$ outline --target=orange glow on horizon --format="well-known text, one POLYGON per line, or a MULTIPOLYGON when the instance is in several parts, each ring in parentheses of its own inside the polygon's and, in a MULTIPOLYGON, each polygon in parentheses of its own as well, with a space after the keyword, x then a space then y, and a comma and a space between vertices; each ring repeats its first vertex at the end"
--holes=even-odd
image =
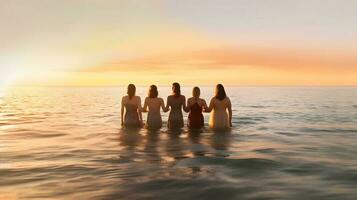
MULTIPOLYGON (((186 9, 175 7, 170 9, 180 9, 177 16, 172 16, 164 2, 148 3, 127 1, 111 1, 111 3, 88 4, 88 8, 77 7, 86 15, 82 16, 80 12, 67 13, 59 12, 54 17, 51 8, 46 8, 40 3, 38 9, 51 19, 59 19, 58 24, 48 23, 47 18, 33 13, 41 12, 33 8, 32 4, 20 4, 13 7, 19 17, 24 17, 26 26, 15 26, 24 30, 14 32, 29 33, 23 40, 18 39, 11 31, 4 36, 13 48, 5 48, 0 57, 0 86, 5 87, 11 84, 22 85, 57 86, 91 86, 124 85, 128 83, 135 83, 141 85, 157 84, 168 85, 174 80, 186 84, 212 85, 219 82, 231 85, 357 85, 357 44, 350 38, 337 37, 340 31, 332 26, 327 32, 324 28, 318 35, 314 30, 300 22, 300 16, 296 16, 292 13, 277 13, 275 9, 280 10, 279 6, 266 8, 267 13, 286 15, 287 19, 277 18, 262 18, 260 13, 249 14, 249 20, 237 23, 224 12, 224 6, 221 14, 208 12, 212 18, 203 18, 198 22, 196 12, 191 13, 191 18, 181 18, 186 9), (277 27, 276 21, 283 23, 291 22, 291 30, 277 27), (111 14, 103 16, 93 11, 102 9, 111 14), (266 31, 261 32, 254 28, 258 25, 265 26, 266 31), (42 22, 48 26, 39 26, 38 21, 42 22), (31 13, 22 13, 26 9, 31 13), (215 21, 215 17, 223 20, 215 21), (259 24, 263 21, 268 24, 259 24), (336 36, 332 41, 331 36, 336 36)), ((203 4, 190 9, 199 9, 217 10, 220 5, 203 4)), ((325 12, 321 12, 318 16, 322 24, 326 24, 325 12)), ((253 2, 251 6, 259 8, 260 3, 253 2)), ((72 1, 58 3, 71 6, 72 1)), ((238 19, 241 13, 234 11, 234 15, 238 19)), ((237 4, 234 10, 242 8, 237 4)), ((352 29, 348 32, 353 33, 353 27, 347 26, 352 29)))

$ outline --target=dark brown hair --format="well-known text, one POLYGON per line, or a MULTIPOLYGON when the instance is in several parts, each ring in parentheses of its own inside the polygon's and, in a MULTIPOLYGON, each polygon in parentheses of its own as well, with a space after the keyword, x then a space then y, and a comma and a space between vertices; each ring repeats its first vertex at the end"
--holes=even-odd
POLYGON ((150 98, 154 98, 158 97, 158 93, 157 86, 155 85, 151 85, 148 93, 148 97, 150 98))
POLYGON ((218 84, 216 87, 216 91, 215 98, 220 99, 218 100, 222 100, 226 98, 226 93, 223 85, 222 84, 218 84))
POLYGON ((175 97, 177 97, 181 96, 180 84, 176 82, 172 84, 172 90, 175 97))
POLYGON ((136 92, 136 88, 134 84, 129 84, 127 88, 127 93, 129 97, 129 99, 133 99, 131 98, 134 97, 136 92))
POLYGON ((193 97, 196 97, 197 95, 197 99, 200 95, 200 88, 198 87, 194 87, 192 93, 193 97))

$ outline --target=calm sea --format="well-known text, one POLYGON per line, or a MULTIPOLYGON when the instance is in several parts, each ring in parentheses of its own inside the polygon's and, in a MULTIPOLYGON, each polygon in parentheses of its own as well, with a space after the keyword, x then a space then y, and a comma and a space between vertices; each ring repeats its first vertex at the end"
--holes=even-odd
MULTIPOLYGON (((164 128, 157 132, 150 132, 144 129, 130 132, 120 129, 120 98, 126 92, 124 87, 98 88, 14 88, 0 94, 0 200, 18 199, 75 200, 138 199, 291 199, 322 199, 353 200, 357 198, 357 87, 231 87, 225 88, 233 104, 233 129, 228 133, 214 132, 208 128, 199 132, 191 132, 185 128, 181 131, 172 132, 164 128)), ((201 94, 208 102, 214 91, 214 87, 204 87, 201 94)), ((160 96, 165 97, 170 93, 170 88, 159 87, 160 96)), ((188 87, 182 89, 185 96, 190 96, 192 88, 188 87)), ((138 88, 138 93, 144 98, 147 88, 138 88)), ((204 118, 207 125, 208 114, 204 118)))

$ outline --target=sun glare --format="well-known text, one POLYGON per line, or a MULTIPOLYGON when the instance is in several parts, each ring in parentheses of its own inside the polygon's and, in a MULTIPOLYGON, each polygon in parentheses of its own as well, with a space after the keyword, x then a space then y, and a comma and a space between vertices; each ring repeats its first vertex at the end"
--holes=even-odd
POLYGON ((22 68, 12 68, 10 69, 0 69, 1 70, 0 81, 0 90, 2 91, 6 91, 9 87, 14 85, 21 79, 25 78, 30 74, 31 70, 32 69, 22 68))
POLYGON ((0 81, 0 89, 1 91, 5 90, 11 85, 13 84, 16 79, 16 75, 13 73, 2 73, 0 81))

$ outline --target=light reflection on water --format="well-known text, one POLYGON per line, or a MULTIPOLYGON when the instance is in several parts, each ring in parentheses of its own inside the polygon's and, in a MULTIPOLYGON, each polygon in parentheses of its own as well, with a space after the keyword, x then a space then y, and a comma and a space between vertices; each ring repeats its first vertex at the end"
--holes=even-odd
MULTIPOLYGON (((125 92, 125 88, 14 88, 0 98, 0 199, 194 199, 356 199, 357 169, 357 88, 299 88, 234 87, 226 88, 233 104, 234 114, 232 131, 224 133, 216 133, 209 129, 193 132, 185 129, 178 131, 171 131, 166 128, 154 132, 143 129, 137 130, 124 130, 119 127, 120 98, 125 92)), ((203 97, 208 101, 214 88, 202 88, 203 97)), ((170 88, 159 88, 160 96, 168 96, 170 88)), ((139 87, 137 92, 144 97, 147 89, 139 87)), ((189 96, 191 88, 183 88, 183 93, 189 96)), ((208 115, 204 115, 207 123, 208 115)), ((166 113, 163 121, 167 120, 166 113)))

